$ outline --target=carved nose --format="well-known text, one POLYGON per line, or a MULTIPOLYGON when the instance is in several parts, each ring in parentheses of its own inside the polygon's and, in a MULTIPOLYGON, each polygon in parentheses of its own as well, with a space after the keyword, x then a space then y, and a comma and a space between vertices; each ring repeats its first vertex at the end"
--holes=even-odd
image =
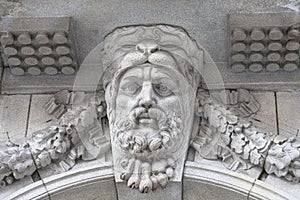
POLYGON ((153 41, 144 41, 136 45, 136 50, 144 54, 147 54, 148 55, 155 52, 159 50, 159 46, 153 41))
POLYGON ((151 108, 155 103, 155 100, 153 96, 152 86, 151 84, 148 84, 144 85, 142 90, 140 94, 139 106, 142 107, 146 108, 147 109, 151 108))
POLYGON ((144 98, 140 100, 139 105, 140 107, 144 107, 144 108, 148 109, 152 107, 154 103, 153 100, 144 98))

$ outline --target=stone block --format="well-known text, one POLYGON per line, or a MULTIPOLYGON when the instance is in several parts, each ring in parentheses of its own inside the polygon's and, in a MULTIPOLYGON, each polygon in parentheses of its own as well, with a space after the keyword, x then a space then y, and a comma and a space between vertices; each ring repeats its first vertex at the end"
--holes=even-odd
POLYGON ((255 180, 255 179, 249 177, 235 172, 231 172, 214 166, 209 164, 204 163, 200 165, 197 163, 187 161, 185 167, 183 183, 183 199, 194 200, 204 200, 208 199, 221 200, 234 200, 247 199, 250 190, 255 180))
POLYGON ((93 164, 83 166, 77 169, 60 174, 43 179, 43 181, 46 187, 51 199, 61 200, 60 199, 66 200, 81 199, 91 199, 108 200, 106 199, 116 200, 117 198, 115 183, 114 183, 111 163, 101 164, 93 164))
MULTIPOLYGON (((227 169, 224 163, 221 162, 223 161, 218 160, 214 160, 202 159, 204 158, 200 156, 199 153, 195 152, 195 158, 194 162, 198 164, 199 165, 207 165, 212 166, 219 169, 223 171, 227 171, 229 174, 233 172, 232 170, 227 169)), ((255 179, 259 177, 263 170, 261 167, 260 167, 255 166, 250 169, 248 169, 246 170, 241 167, 236 170, 235 172, 237 172, 248 176, 255 179)))
POLYGON ((101 183, 97 182, 86 184, 79 185, 71 187, 66 188, 62 191, 57 193, 51 194, 50 193, 50 197, 51 199, 60 200, 66 200, 83 199, 90 200, 94 199, 101 200, 117 200, 115 189, 115 185, 113 180, 109 180, 111 181, 106 181, 101 183))
POLYGON ((219 187, 216 185, 205 184, 205 183, 198 181, 184 180, 184 192, 183 199, 186 200, 206 200, 210 199, 217 200, 245 200, 247 199, 247 195, 236 192, 234 191, 224 189, 226 188, 219 187))
POLYGON ((300 115, 299 111, 300 107, 300 92, 277 92, 277 103, 278 119, 279 135, 284 135, 288 137, 295 137, 299 135, 300 127, 300 115))
POLYGON ((262 199, 291 200, 295 200, 299 199, 299 195, 300 189, 299 183, 294 183, 286 181, 281 178, 276 177, 272 175, 269 175, 264 182, 257 180, 255 182, 249 193, 249 198, 252 199, 262 199))
POLYGON ((168 184, 166 188, 163 189, 159 188, 155 191, 154 192, 152 191, 148 193, 142 193, 138 190, 134 190, 128 187, 126 182, 120 182, 116 183, 118 198, 118 200, 136 199, 143 200, 161 199, 168 200, 178 200, 182 199, 182 183, 180 182, 172 182, 168 184))
POLYGON ((0 141, 7 141, 7 134, 5 133, 8 133, 9 137, 12 141, 16 141, 16 139, 21 139, 25 137, 27 129, 27 124, 29 108, 30 100, 30 95, 14 95, 10 96, 6 95, 1 95, 0 98, 0 124, 1 130, 0 141))
POLYGON ((29 115, 27 135, 29 136, 30 135, 34 132, 45 128, 52 125, 57 125, 58 123, 58 121, 54 116, 47 114, 44 107, 46 103, 53 95, 32 95, 30 110, 30 114, 29 115))
MULTIPOLYGON (((81 169, 79 168, 84 168, 95 165, 101 165, 99 166, 106 165, 112 162, 106 162, 104 156, 101 157, 95 160, 87 161, 77 160, 77 163, 67 172, 72 172, 81 169)), ((65 172, 62 172, 60 167, 59 164, 55 163, 57 164, 51 164, 49 167, 38 169, 38 172, 41 179, 44 179, 51 176, 64 173, 65 172)))

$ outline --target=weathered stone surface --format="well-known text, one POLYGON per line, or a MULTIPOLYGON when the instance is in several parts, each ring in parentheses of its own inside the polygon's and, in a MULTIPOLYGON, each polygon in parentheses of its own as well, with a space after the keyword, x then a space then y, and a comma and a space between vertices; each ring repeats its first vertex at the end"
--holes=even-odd
POLYGON ((186 200, 205 200, 209 199, 220 200, 242 200, 242 199, 246 200, 248 196, 239 193, 224 189, 224 188, 213 185, 207 184, 200 181, 198 182, 199 181, 184 180, 184 194, 183 199, 186 200))
POLYGON ((275 97, 275 93, 271 92, 252 92, 253 95, 260 105, 260 108, 256 115, 251 120, 254 125, 255 126, 261 130, 268 132, 268 135, 271 140, 276 134, 277 136, 277 129, 276 112, 275 97))
POLYGON ((277 102, 278 120, 279 134, 282 135, 289 137, 295 137, 299 135, 300 129, 300 112, 298 111, 300 108, 300 92, 277 92, 277 102))
POLYGON ((105 165, 99 164, 94 163, 84 167, 83 166, 77 169, 57 175, 49 177, 43 180, 51 199, 63 200, 86 199, 95 199, 106 200, 108 199, 117 200, 117 196, 115 184, 113 180, 112 168, 111 163, 106 163, 105 165))
POLYGON ((45 128, 52 125, 56 125, 58 123, 55 118, 54 116, 47 114, 47 112, 45 110, 45 105, 52 95, 32 95, 31 103, 30 107, 30 111, 28 123, 28 127, 27 134, 28 136, 32 134, 34 132, 45 128))
POLYGON ((115 184, 112 180, 100 183, 99 182, 91 183, 74 187, 70 187, 65 189, 61 192, 56 193, 54 194, 50 194, 50 198, 52 199, 59 200, 67 200, 82 199, 86 199, 93 200, 91 199, 104 200, 109 200, 107 199, 113 200, 117 200, 115 189, 115 184))
POLYGON ((122 182, 124 183, 116 183, 117 192, 118 196, 118 200, 136 199, 143 200, 161 199, 172 200, 178 200, 182 199, 182 183, 180 182, 171 182, 166 188, 162 189, 160 188, 153 192, 147 193, 141 193, 137 190, 133 190, 130 188, 128 188, 127 183, 122 182))
POLYGON ((17 140, 15 139, 20 139, 25 137, 27 125, 27 120, 29 108, 30 100, 30 95, 15 95, 9 96, 5 95, 1 95, 0 98, 0 119, 1 131, 0 140, 3 141, 7 141, 7 134, 6 134, 8 131, 9 138, 13 141, 17 140))
MULTIPOLYGON (((112 163, 112 160, 108 161, 105 159, 105 155, 104 155, 95 160, 89 161, 85 161, 79 160, 73 168, 68 171, 71 173, 75 171, 83 168, 87 168, 90 166, 97 165, 101 166, 103 165, 107 165, 112 163)), ((41 179, 45 179, 54 175, 56 175, 62 173, 62 169, 59 165, 53 164, 50 167, 46 168, 38 169, 38 172, 41 178, 41 179)))
POLYGON ((299 199, 299 196, 300 188, 299 184, 288 182, 272 175, 269 175, 265 181, 256 180, 252 187, 250 192, 249 193, 249 197, 255 199, 266 199, 291 200, 295 200, 299 199))
POLYGON ((9 198, 9 196, 14 194, 16 192, 20 190, 26 186, 33 183, 33 181, 31 177, 26 177, 23 179, 18 181, 11 185, 1 188, 0 189, 0 198, 4 200, 8 200, 13 198, 9 198))
MULTIPOLYGON (((71 76, 66 75, 54 76, 49 75, 31 76, 17 76, 13 75, 10 73, 8 68, 5 68, 1 87, 2 89, 2 93, 6 94, 27 93, 44 93, 57 92, 64 89, 72 89, 75 77, 71 75, 71 76)), ((49 74, 54 73, 52 69, 51 68, 49 74)), ((18 73, 23 73, 23 72, 19 70, 22 68, 18 69, 18 73)))
MULTIPOLYGON (((223 162, 219 160, 214 160, 202 159, 204 158, 200 156, 199 153, 195 152, 194 162, 200 165, 203 165, 212 166, 217 169, 224 171, 227 171, 228 174, 232 173, 232 170, 227 169, 223 162)), ((259 177, 263 170, 261 167, 254 167, 250 169, 243 169, 243 167, 241 167, 237 169, 236 172, 243 174, 255 179, 259 177)))
POLYGON ((210 165, 204 164, 200 165, 196 163, 191 162, 187 162, 185 168, 183 184, 183 200, 196 200, 200 199, 203 200, 210 199, 223 200, 228 200, 237 199, 235 200, 243 199, 247 199, 249 191, 250 191, 255 179, 249 177, 244 175, 233 172, 229 172, 226 170, 222 170, 210 165))

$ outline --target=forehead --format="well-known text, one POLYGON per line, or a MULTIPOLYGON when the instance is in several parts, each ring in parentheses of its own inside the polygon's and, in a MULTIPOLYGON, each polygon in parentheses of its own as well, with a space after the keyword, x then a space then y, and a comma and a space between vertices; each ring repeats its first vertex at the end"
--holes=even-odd
POLYGON ((150 64, 145 64, 143 65, 138 65, 126 71, 122 77, 122 79, 125 79, 129 77, 133 77, 141 79, 148 79, 146 78, 153 79, 158 79, 163 78, 172 79, 173 76, 174 78, 174 74, 173 70, 169 69, 166 69, 162 67, 150 64))

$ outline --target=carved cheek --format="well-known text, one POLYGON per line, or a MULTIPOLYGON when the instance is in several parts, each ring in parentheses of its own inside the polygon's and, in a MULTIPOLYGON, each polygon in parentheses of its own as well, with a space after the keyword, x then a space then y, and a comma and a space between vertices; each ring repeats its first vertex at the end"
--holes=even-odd
POLYGON ((119 94, 118 96, 117 94, 116 105, 116 111, 120 113, 124 112, 128 112, 127 111, 133 108, 134 104, 133 99, 132 101, 133 97, 130 97, 124 94, 119 94))
POLYGON ((177 96, 169 96, 171 97, 164 98, 159 100, 158 103, 159 101, 159 106, 163 108, 166 112, 171 112, 169 111, 176 112, 181 111, 182 105, 181 101, 180 100, 177 96))
POLYGON ((123 110, 127 109, 129 105, 128 105, 130 101, 130 99, 127 95, 121 94, 120 93, 117 97, 116 104, 117 109, 121 109, 123 110))

